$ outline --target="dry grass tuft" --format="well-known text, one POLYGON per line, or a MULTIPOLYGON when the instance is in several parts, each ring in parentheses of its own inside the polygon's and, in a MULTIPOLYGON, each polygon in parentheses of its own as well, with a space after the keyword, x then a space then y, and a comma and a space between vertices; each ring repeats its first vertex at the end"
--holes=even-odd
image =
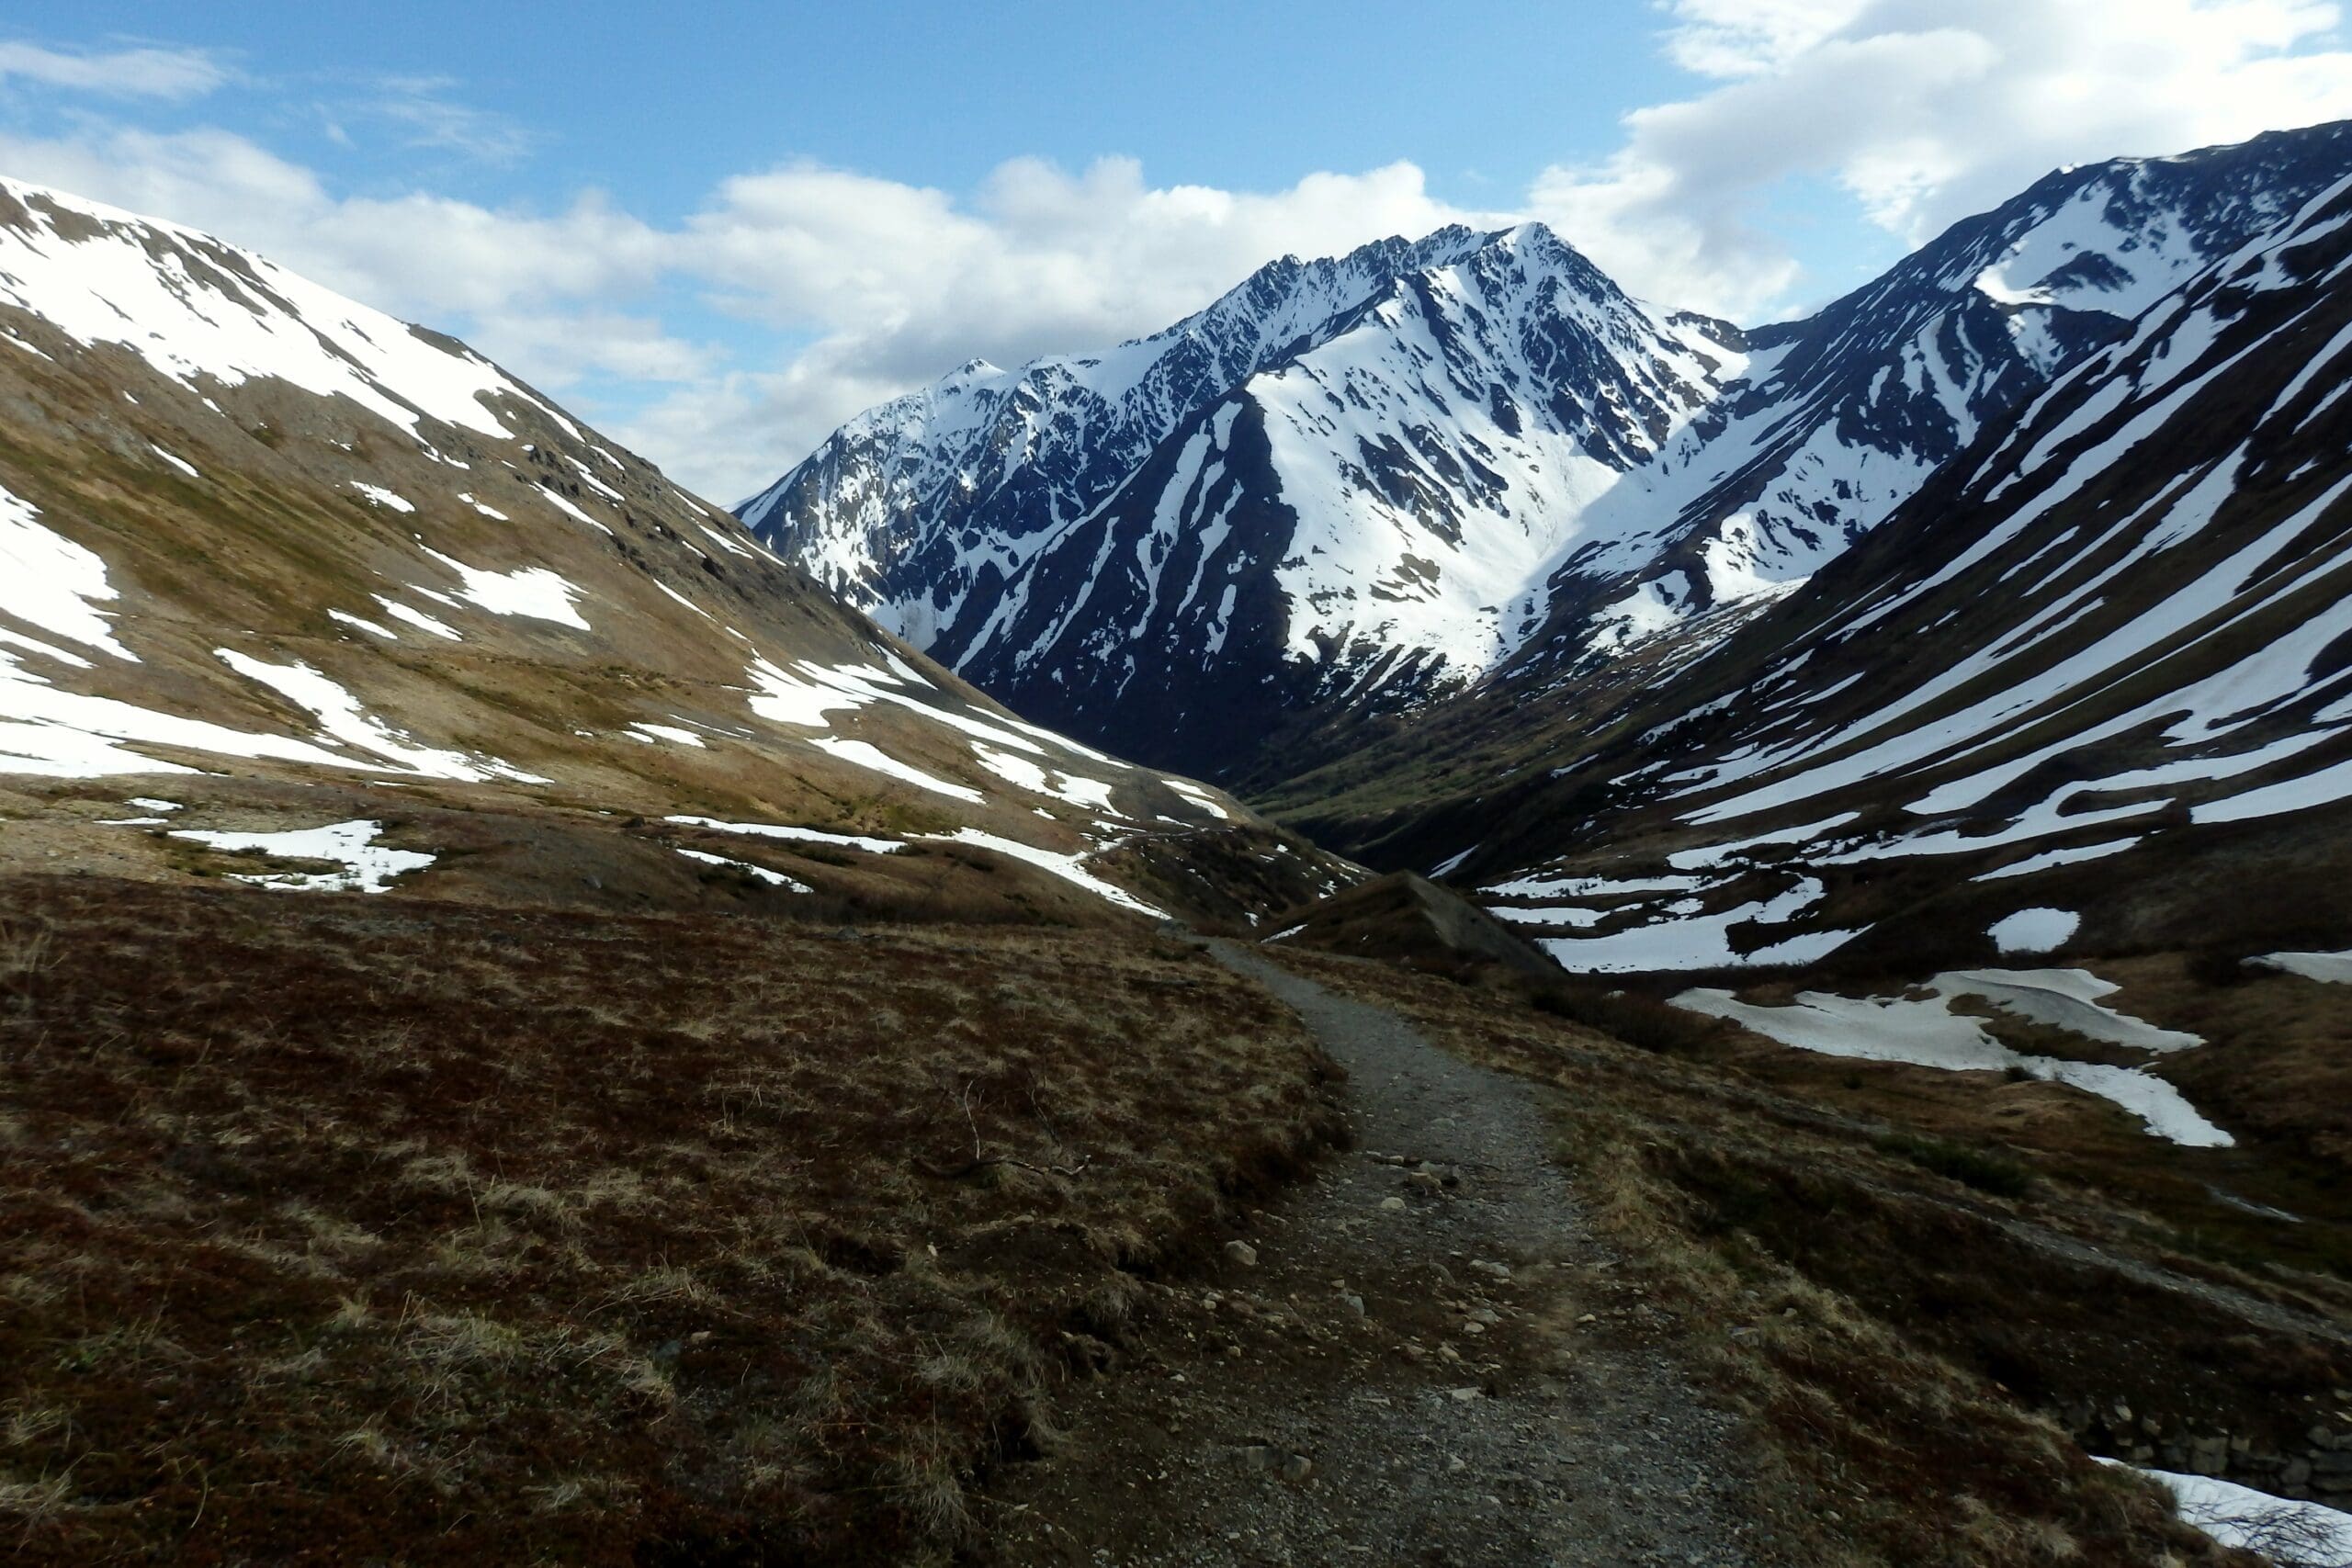
POLYGON ((1150 938, 1002 929, 833 932, 736 919, 638 919, 455 908, 407 901, 25 878, 0 890, 11 910, 0 986, 0 1537, 29 1561, 505 1562, 929 1561, 969 1539, 968 1490, 986 1466, 1051 1441, 1035 1415, 1054 1380, 1099 1358, 1142 1270, 1204 1243, 1229 1200, 1290 1169, 1336 1130, 1321 1057, 1263 993, 1150 938))

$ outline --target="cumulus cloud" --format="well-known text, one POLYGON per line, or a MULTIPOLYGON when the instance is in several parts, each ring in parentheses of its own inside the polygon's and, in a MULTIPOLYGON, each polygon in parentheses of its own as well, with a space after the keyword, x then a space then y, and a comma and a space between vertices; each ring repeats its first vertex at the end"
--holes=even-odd
POLYGON ((643 450, 677 450, 697 432, 720 433, 695 469, 730 500, 760 484, 857 411, 977 356, 1011 366, 1043 353, 1098 347, 1159 329, 1203 306, 1275 256, 1328 254, 1392 234, 1419 235, 1453 221, 1507 223, 1507 217, 1464 211, 1431 197, 1419 169, 1401 163, 1358 175, 1315 174, 1283 190, 1252 194, 1193 186, 1152 186, 1134 159, 1103 159, 1075 175, 1034 159, 1001 164, 967 203, 942 192, 806 164, 726 181, 678 236, 680 259, 730 312, 809 339, 789 365, 683 389, 623 430, 643 450))
POLYGON ((16 175, 213 231, 334 288, 410 318, 458 330, 526 378, 560 392, 589 378, 639 384, 638 406, 618 412, 614 434, 671 467, 683 480, 729 502, 758 487, 860 410, 978 355, 1012 365, 1043 353, 1095 347, 1158 329, 1199 308, 1274 256, 1328 254, 1388 234, 1418 235, 1452 221, 1508 222, 1454 208, 1430 195, 1419 169, 1403 163, 1357 175, 1315 174, 1273 193, 1148 184, 1136 161, 1107 158, 1075 175, 1030 158, 1001 164, 971 197, 803 162, 723 181, 684 222, 657 229, 589 192, 558 213, 497 209, 421 192, 395 197, 336 197, 317 173, 221 130, 163 133, 112 126, 58 140, 0 137, 0 166, 16 175), (724 349, 667 332, 654 297, 681 287, 728 317, 797 345, 780 366, 730 364, 724 349))
POLYGON ((2005 198, 2054 166, 2123 154, 2160 154, 2352 115, 2352 53, 2332 46, 2339 8, 2305 0, 1670 0, 1667 55, 1712 84, 1696 96, 1629 113, 1622 147, 1598 164, 1550 167, 1532 186, 1528 205, 1640 292, 1744 319, 1784 302, 1799 274, 1786 249, 1758 226, 1764 198, 1790 177, 1826 178, 1849 195, 1871 221, 1910 244, 2005 198))
MULTIPOLYGON (((589 191, 553 209, 484 205, 430 193, 356 196, 245 138, 215 129, 160 133, 85 118, 55 140, 0 137, 0 168, 208 228, 385 309, 460 333, 531 381, 591 400, 585 411, 698 490, 729 502, 758 488, 852 414, 978 355, 1009 366, 1042 353, 1096 347, 1170 325, 1280 254, 1327 255, 1383 236, 1544 217, 1640 295, 1754 321, 1815 288, 1767 217, 1794 179, 1840 194, 1855 215, 1908 243, 2009 196, 2052 166, 2131 152, 2161 153, 2352 113, 2352 56, 2334 44, 2337 6, 2306 0, 1663 0, 1662 53, 1694 80, 1690 95, 1632 111, 1612 155, 1543 171, 1516 213, 1465 212, 1434 193, 1413 164, 1306 176, 1262 192, 1153 182, 1134 159, 1106 158, 1076 171, 1015 157, 966 193, 797 161, 718 182, 683 220, 654 225, 589 191)), ((523 130, 464 106, 453 83, 373 83, 337 112, 401 141, 493 163, 528 152, 523 130)), ((197 96, 227 76, 212 57, 164 50, 73 54, 0 44, 0 76, 163 97, 197 96)))
POLYGON ((230 79, 230 72, 210 52, 199 50, 134 47, 101 51, 63 51, 18 41, 0 41, 0 83, 33 83, 51 87, 121 97, 141 97, 177 101, 198 97, 216 90, 230 79))

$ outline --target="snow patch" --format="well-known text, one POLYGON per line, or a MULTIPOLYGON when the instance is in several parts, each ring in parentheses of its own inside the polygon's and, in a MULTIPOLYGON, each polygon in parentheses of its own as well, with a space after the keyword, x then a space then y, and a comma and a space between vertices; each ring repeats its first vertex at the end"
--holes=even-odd
POLYGON ((2079 927, 2080 915, 2061 909, 2043 907, 2022 909, 1993 924, 1988 933, 2002 953, 2039 953, 2055 951, 2070 940, 2079 927))
POLYGON ((793 892, 805 894, 814 892, 810 886, 785 874, 753 863, 673 845, 680 855, 699 863, 745 873, 768 885, 784 887, 793 892))
POLYGON ((437 857, 429 853, 398 850, 373 843, 383 826, 378 821, 360 819, 308 829, 274 832, 246 832, 174 829, 171 837, 199 842, 222 851, 256 851, 274 859, 338 862, 342 869, 329 873, 288 872, 231 874, 234 880, 278 890, 385 892, 393 878, 431 865, 437 857))

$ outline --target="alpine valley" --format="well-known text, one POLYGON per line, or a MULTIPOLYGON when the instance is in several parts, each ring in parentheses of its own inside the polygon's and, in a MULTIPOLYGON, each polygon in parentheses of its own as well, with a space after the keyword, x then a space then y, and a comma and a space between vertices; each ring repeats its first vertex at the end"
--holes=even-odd
POLYGON ((334 294, 220 237, 0 179, 0 1540, 28 1562, 1417 1562, 1812 1568, 2352 1562, 2352 123, 2056 171, 1804 319, 1747 327, 1635 298, 1542 224, 1383 240, 1332 259, 1279 259, 1159 334, 1005 370, 978 361, 858 417, 729 513, 458 342, 334 294))

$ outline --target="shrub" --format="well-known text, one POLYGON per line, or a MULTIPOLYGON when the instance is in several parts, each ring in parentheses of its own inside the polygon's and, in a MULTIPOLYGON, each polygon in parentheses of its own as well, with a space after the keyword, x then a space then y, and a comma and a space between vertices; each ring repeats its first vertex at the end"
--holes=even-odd
POLYGON ((1885 1134, 1873 1142, 1880 1151, 1977 1190, 1997 1196, 2014 1199, 2023 1197, 2031 1190, 2034 1179, 2030 1168, 2005 1155, 1906 1133, 1885 1134))

